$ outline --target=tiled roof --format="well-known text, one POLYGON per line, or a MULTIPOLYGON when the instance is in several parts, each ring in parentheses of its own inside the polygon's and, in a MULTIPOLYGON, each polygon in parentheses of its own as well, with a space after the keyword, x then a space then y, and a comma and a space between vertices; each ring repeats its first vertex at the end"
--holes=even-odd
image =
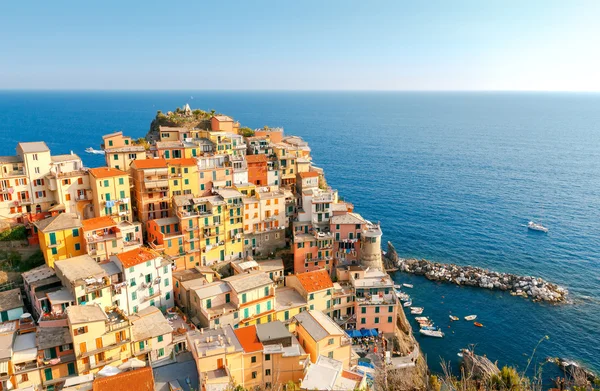
POLYGON ((121 170, 113 168, 105 167, 99 167, 95 168, 91 168, 89 169, 89 173, 93 175, 96 178, 106 178, 119 176, 123 176, 127 175, 127 173, 121 170))
POLYGON ((309 272, 301 273, 296 275, 300 283, 306 291, 310 293, 320 291, 326 289, 332 288, 333 284, 331 279, 327 270, 317 270, 309 272))
POLYGON ((121 136, 123 135, 122 131, 120 131, 112 133, 102 136, 103 139, 105 139, 117 136, 121 136))
POLYGON ((16 288, 8 291, 0 292, 0 311, 7 311, 12 309, 19 308, 23 307, 23 301, 21 297, 20 288, 16 288))
POLYGON ((162 168, 166 168, 166 160, 162 158, 159 158, 155 159, 143 159, 139 160, 137 159, 133 161, 131 165, 135 168, 143 169, 162 168))
POLYGON ((256 326, 248 326, 246 327, 240 328, 233 330, 243 348, 246 353, 261 351, 263 350, 263 344, 259 341, 257 333, 256 326))
POLYGON ((49 151, 49 149, 45 142, 41 141, 39 142, 22 142, 18 144, 18 145, 24 153, 44 152, 49 151))
POLYGON ((247 155, 246 158, 247 162, 250 163, 265 163, 267 162, 267 158, 265 154, 255 154, 253 155, 247 155))
POLYGON ((178 158, 176 159, 169 159, 166 163, 171 166, 173 165, 184 166, 195 166, 197 163, 196 159, 192 158, 178 158))
POLYGON ((89 219, 83 220, 82 223, 84 231, 100 230, 101 229, 116 226, 117 224, 112 217, 108 216, 100 216, 102 217, 97 217, 89 219))
POLYGON ((268 275, 262 272, 256 271, 256 272, 245 274, 240 274, 228 277, 221 281, 225 281, 238 293, 244 292, 252 289, 256 289, 268 285, 273 284, 273 282, 268 275))
POLYGON ((303 172, 299 173, 299 176, 304 179, 305 178, 319 177, 319 173, 312 171, 308 172, 303 172))
POLYGON ((154 382, 153 371, 151 367, 145 367, 133 370, 132 370, 115 375, 106 377, 97 377, 93 382, 93 391, 155 391, 154 382))
POLYGON ((68 229, 73 229, 81 227, 82 225, 81 221, 75 213, 62 213, 62 214, 41 220, 34 223, 37 228, 44 233, 51 232, 68 229))
POLYGON ((234 120, 230 117, 225 115, 215 115, 214 118, 219 121, 232 121, 234 120))
POLYGON ((121 262, 124 268, 128 268, 137 265, 154 259, 160 255, 146 248, 139 248, 118 254, 117 253, 117 257, 121 262))

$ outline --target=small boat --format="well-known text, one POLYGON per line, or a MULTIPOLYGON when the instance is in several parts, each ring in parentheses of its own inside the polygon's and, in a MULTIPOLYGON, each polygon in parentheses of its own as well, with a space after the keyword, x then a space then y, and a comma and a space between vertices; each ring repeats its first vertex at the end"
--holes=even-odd
POLYGON ((450 320, 453 321, 458 321, 459 319, 457 316, 449 315, 450 320))
POLYGON ((403 287, 409 288, 413 288, 413 286, 414 285, 405 283, 401 285, 405 286, 403 287))
POLYGON ((418 315, 422 314, 422 313, 424 309, 423 307, 411 307, 410 310, 411 310, 411 314, 415 314, 418 315))
POLYGON ((423 326, 421 327, 420 328, 420 329, 434 331, 435 331, 440 329, 436 326, 423 326))
POLYGON ((105 151, 101 150, 96 150, 91 147, 89 147, 85 149, 85 152, 95 154, 105 154, 105 151))
POLYGON ((438 338, 443 338, 444 334, 442 331, 438 330, 428 330, 420 329, 419 332, 424 335, 426 336, 438 338))
POLYGON ((527 226, 529 230, 538 231, 546 233, 548 232, 548 228, 544 227, 542 224, 536 223, 532 221, 529 221, 528 225, 527 223, 527 226))
POLYGON ((400 297, 400 300, 404 302, 409 301, 411 300, 410 296, 405 293, 401 293, 399 299, 400 297))
POLYGON ((407 301, 404 303, 403 304, 404 307, 408 307, 412 306, 412 301, 407 301))
POLYGON ((483 324, 478 322, 474 322, 474 325, 477 327, 483 327, 483 324))
POLYGON ((395 284, 394 287, 394 289, 400 290, 402 286, 398 284, 395 284))
POLYGON ((463 357, 463 353, 462 352, 458 352, 460 353, 457 353, 457 356, 462 358, 463 357))
POLYGON ((427 317, 415 317, 415 320, 418 321, 429 321, 429 318, 427 317))
POLYGON ((470 316, 465 316, 464 320, 465 319, 467 321, 472 321, 476 319, 477 317, 477 315, 468 315, 470 316))

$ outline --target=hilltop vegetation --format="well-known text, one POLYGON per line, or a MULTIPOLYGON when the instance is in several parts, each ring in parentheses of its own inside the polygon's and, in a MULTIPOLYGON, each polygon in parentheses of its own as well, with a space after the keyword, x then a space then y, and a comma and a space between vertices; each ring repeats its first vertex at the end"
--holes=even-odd
POLYGON ((158 139, 158 134, 159 126, 179 127, 190 128, 210 129, 210 120, 216 113, 214 109, 208 112, 199 109, 191 110, 187 106, 183 108, 178 108, 174 111, 169 111, 166 114, 159 110, 151 123, 149 131, 145 138, 150 141, 158 139))

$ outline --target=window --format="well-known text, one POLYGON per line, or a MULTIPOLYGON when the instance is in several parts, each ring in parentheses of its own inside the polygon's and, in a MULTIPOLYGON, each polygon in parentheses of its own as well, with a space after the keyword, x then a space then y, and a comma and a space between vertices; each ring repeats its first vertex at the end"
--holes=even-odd
POLYGON ((79 251, 80 249, 80 243, 75 243, 75 247, 74 245, 76 251, 79 251))
POLYGON ((361 318, 361 324, 366 324, 366 318, 361 318))
POLYGON ((67 366, 68 370, 68 375, 71 376, 76 374, 75 367, 75 363, 71 362, 70 364, 69 362, 67 366))
POLYGON ((46 368, 44 371, 45 380, 48 381, 52 380, 53 378, 52 373, 52 369, 50 368, 46 368))
POLYGON ((117 161, 118 159, 118 154, 114 154, 113 156, 113 160, 117 161))
POLYGON ((269 295, 269 288, 268 286, 264 288, 264 295, 267 296, 269 295))
POLYGON ((163 357, 165 355, 164 348, 160 348, 158 352, 158 357, 163 357))
POLYGON ((362 314, 366 314, 367 310, 366 312, 366 307, 362 306, 364 307, 361 307, 361 312, 362 314))
POLYGON ((132 287, 136 286, 136 283, 135 278, 131 278, 130 281, 130 286, 132 287))
POLYGON ((125 198, 125 192, 126 191, 122 190, 120 192, 120 197, 121 199, 125 198))
POLYGON ((257 373, 258 372, 254 371, 252 373, 252 379, 256 379, 257 377, 257 373))
POLYGON ((136 313, 138 312, 138 306, 134 306, 133 308, 133 312, 136 313))
POLYGON ((334 340, 333 338, 329 338, 328 341, 328 345, 332 345, 334 344, 334 340))
POLYGON ((167 300, 170 300, 171 295, 170 292, 167 292, 165 296, 166 301, 167 300))
POLYGON ((265 361, 270 361, 270 354, 266 354, 265 357, 265 361))
POLYGON ((256 356, 252 356, 251 359, 251 363, 256 363, 257 361, 256 356))
POLYGON ((376 306, 375 309, 375 313, 379 313, 380 311, 380 307, 376 306))
POLYGON ((388 308, 388 312, 393 312, 393 306, 389 306, 388 308))
POLYGON ((212 302, 210 298, 206 300, 206 308, 209 309, 212 307, 212 302))
POLYGON ((137 300, 137 292, 132 292, 132 300, 137 300))
POLYGON ((120 185, 124 185, 124 178, 119 178, 118 182, 119 184, 120 185))
POLYGON ((57 248, 55 247, 51 249, 52 256, 53 255, 57 255, 57 248))
POLYGON ((247 300, 246 293, 243 293, 242 296, 242 302, 243 304, 246 303, 247 300))
POLYGON ((270 369, 266 369, 265 371, 265 375, 268 376, 272 375, 271 374, 271 370, 270 369))
POLYGON ((388 323, 393 323, 393 318, 394 317, 390 316, 388 318, 388 323))
POLYGON ((375 317, 374 319, 374 323, 377 324, 379 323, 379 317, 375 317))
POLYGON ((314 293, 310 293, 309 298, 309 300, 314 300, 314 293))
POLYGON ((163 336, 161 335, 159 335, 157 339, 159 343, 160 342, 163 342, 163 336))
POLYGON ((78 237, 79 235, 79 231, 78 229, 74 229, 73 228, 72 233, 74 237, 78 237))
POLYGON ((167 287, 169 286, 169 279, 165 278, 164 282, 164 286, 167 287))
POLYGON ((184 183, 185 185, 189 185, 189 180, 188 179, 184 179, 184 183))
POLYGON ((108 180, 104 180, 103 182, 103 186, 105 187, 109 187, 109 182, 108 180))

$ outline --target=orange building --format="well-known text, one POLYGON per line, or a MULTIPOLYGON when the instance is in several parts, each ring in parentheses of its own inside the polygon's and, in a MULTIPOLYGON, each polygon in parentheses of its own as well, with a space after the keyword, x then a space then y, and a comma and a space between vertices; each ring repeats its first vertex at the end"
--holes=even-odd
POLYGON ((170 217, 151 220, 147 222, 147 241, 149 246, 153 249, 161 253, 170 257, 175 263, 177 270, 186 269, 185 261, 184 257, 185 253, 183 246, 183 233, 181 230, 179 217, 170 217))
POLYGON ((248 181, 258 186, 266 186, 268 183, 268 179, 267 156, 263 154, 258 154, 256 155, 247 155, 246 159, 248 167, 248 181))
POLYGON ((263 350, 263 344, 259 341, 257 333, 256 326, 250 326, 241 328, 233 330, 242 347, 244 352, 242 356, 243 364, 242 363, 243 373, 243 377, 240 382, 244 387, 248 389, 256 387, 257 388, 264 389, 263 350))
POLYGON ((132 223, 127 221, 117 222, 110 216, 102 216, 82 221, 84 242, 86 253, 92 257, 97 262, 103 263, 109 261, 110 256, 139 247, 142 243, 142 233, 141 224, 137 222, 132 223))
POLYGON ((159 158, 158 159, 136 160, 131 164, 131 174, 134 188, 132 193, 133 203, 136 207, 136 212, 138 220, 145 223, 150 220, 169 216, 169 192, 168 169, 167 164, 165 159, 159 158))

